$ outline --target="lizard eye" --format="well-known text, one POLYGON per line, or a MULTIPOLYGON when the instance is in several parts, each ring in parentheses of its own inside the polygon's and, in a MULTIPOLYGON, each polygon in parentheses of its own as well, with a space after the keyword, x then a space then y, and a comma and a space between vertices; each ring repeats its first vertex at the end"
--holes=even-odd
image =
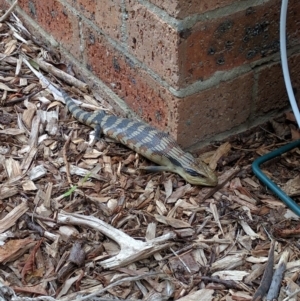
POLYGON ((195 171, 191 169, 185 169, 186 172, 192 176, 196 177, 201 175, 195 171))

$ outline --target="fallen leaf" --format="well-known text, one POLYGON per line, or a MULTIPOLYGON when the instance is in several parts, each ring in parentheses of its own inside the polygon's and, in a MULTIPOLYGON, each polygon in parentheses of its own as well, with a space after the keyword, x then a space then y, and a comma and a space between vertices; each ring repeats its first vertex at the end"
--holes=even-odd
POLYGON ((8 241, 5 245, 0 247, 0 262, 4 264, 8 262, 10 262, 18 258, 24 254, 29 249, 34 245, 34 240, 30 238, 26 238, 24 239, 13 239, 8 241))

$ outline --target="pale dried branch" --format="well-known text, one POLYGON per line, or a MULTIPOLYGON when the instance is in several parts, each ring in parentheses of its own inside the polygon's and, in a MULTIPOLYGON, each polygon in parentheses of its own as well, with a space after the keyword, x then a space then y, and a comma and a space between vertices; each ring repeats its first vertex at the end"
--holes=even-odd
POLYGON ((77 225, 90 227, 102 233, 119 244, 121 250, 118 255, 106 260, 102 261, 101 264, 104 268, 115 268, 123 266, 144 258, 147 258, 153 254, 172 245, 172 242, 165 243, 167 240, 176 238, 176 234, 169 232, 168 234, 158 237, 146 242, 139 241, 134 239, 128 235, 106 223, 103 221, 92 216, 88 216, 77 214, 59 213, 57 219, 58 223, 77 225))
POLYGON ((282 301, 286 301, 290 300, 299 294, 300 294, 300 289, 294 292, 290 295, 282 300, 282 301))
POLYGON ((71 141, 72 136, 73 132, 74 131, 71 131, 68 138, 67 139, 63 148, 63 156, 65 163, 67 178, 69 184, 72 185, 71 175, 70 174, 70 166, 69 162, 67 158, 67 149, 71 141))
POLYGON ((0 23, 4 22, 6 19, 7 21, 7 19, 11 13, 17 5, 18 4, 18 0, 16 0, 11 6, 0 19, 0 23))
POLYGON ((72 76, 48 63, 41 59, 37 59, 36 62, 40 67, 40 68, 49 73, 55 75, 55 77, 57 77, 63 80, 67 83, 72 86, 78 87, 79 89, 83 91, 87 91, 88 87, 88 85, 77 79, 72 76))
POLYGON ((261 281, 260 285, 254 295, 252 300, 254 301, 261 300, 263 297, 267 292, 270 287, 270 285, 272 280, 274 261, 274 251, 275 241, 272 241, 271 247, 269 251, 269 257, 267 265, 262 278, 261 281))
POLYGON ((283 275, 286 269, 286 265, 289 257, 289 250, 287 250, 283 252, 279 261, 278 266, 275 272, 274 273, 272 280, 272 282, 267 295, 267 300, 273 300, 277 299, 281 287, 281 283, 283 276, 283 275))

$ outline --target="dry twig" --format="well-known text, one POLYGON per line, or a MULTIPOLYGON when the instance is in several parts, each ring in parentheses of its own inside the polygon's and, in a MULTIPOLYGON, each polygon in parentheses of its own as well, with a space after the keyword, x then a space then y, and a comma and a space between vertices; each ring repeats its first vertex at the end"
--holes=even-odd
POLYGON ((0 23, 1 23, 7 20, 7 19, 17 5, 18 4, 18 0, 16 0, 5 13, 0 19, 0 23))
POLYGON ((269 289, 271 284, 273 274, 274 258, 274 252, 275 242, 276 241, 272 240, 271 247, 269 253, 269 257, 267 265, 261 281, 260 285, 254 295, 252 300, 255 301, 257 301, 262 300, 262 299, 269 289))

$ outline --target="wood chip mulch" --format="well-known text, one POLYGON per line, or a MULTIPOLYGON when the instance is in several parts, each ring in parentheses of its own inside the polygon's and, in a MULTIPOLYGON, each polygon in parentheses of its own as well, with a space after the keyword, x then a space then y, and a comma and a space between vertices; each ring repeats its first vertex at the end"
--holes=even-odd
MULTIPOLYGON (((41 75, 58 88, 64 88, 73 98, 84 100, 86 110, 99 108, 103 105, 95 101, 86 84, 79 81, 59 58, 59 53, 54 53, 32 36, 14 13, 0 23, 0 206, 0 300, 179 300, 183 301, 202 300, 261 300, 267 296, 267 300, 300 300, 300 284, 299 219, 252 174, 251 165, 254 159, 300 137, 292 114, 288 113, 261 126, 220 142, 216 142, 200 157, 215 170, 219 177, 219 186, 212 188, 197 187, 186 183, 177 175, 166 173, 149 174, 138 170, 138 166, 152 164, 127 148, 104 138, 94 143, 90 129, 73 119, 64 106, 45 84, 41 75)), ((262 168, 266 175, 298 201, 300 189, 299 169, 300 149, 295 149, 264 164, 262 168)))

